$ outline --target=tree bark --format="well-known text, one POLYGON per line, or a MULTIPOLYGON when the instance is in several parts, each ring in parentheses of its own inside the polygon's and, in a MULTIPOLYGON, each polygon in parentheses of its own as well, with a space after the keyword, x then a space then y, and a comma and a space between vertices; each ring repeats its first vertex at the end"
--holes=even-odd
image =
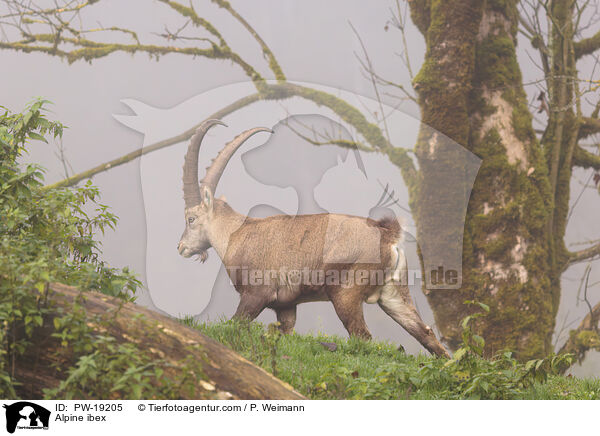
MULTIPOLYGON (((49 299, 58 308, 69 309, 80 295, 84 296, 83 304, 88 319, 92 320, 95 315, 104 315, 108 313, 112 315, 110 328, 105 332, 105 326, 97 326, 90 320, 92 326, 104 335, 108 334, 120 342, 133 341, 140 349, 149 351, 158 358, 167 360, 177 367, 191 354, 199 361, 204 361, 203 370, 207 383, 215 388, 213 392, 209 386, 209 392, 219 398, 244 399, 306 399, 289 385, 243 358, 231 350, 196 330, 183 325, 177 321, 131 303, 124 304, 121 300, 94 292, 81 294, 77 289, 61 284, 51 284, 49 299), (200 345, 198 349, 189 346, 200 345)), ((43 388, 55 388, 65 376, 57 371, 53 364, 58 363, 57 359, 62 360, 60 342, 52 337, 52 319, 45 319, 44 326, 36 331, 33 344, 25 355, 20 356, 15 364, 16 373, 15 378, 21 383, 17 392, 20 397, 32 399, 43 397, 43 388)))
MULTIPOLYGON (((444 263, 444 255, 459 245, 462 252, 462 285, 460 289, 426 289, 437 325, 449 347, 455 349, 460 341, 459 320, 472 310, 462 302, 475 299, 491 306, 490 314, 477 322, 480 332, 486 340, 487 356, 505 349, 515 350, 521 359, 544 356, 552 351, 551 340, 560 295, 559 276, 554 251, 556 240, 551 235, 554 202, 544 155, 534 132, 516 56, 517 1, 500 1, 457 0, 449 2, 432 1, 410 2, 413 17, 426 38, 427 50, 423 65, 415 80, 422 116, 422 127, 416 148, 420 171, 419 183, 412 196, 419 244, 429 252, 422 261, 433 258, 434 262, 425 269, 444 263), (440 172, 459 173, 465 169, 456 163, 456 151, 448 152, 452 147, 439 147, 440 138, 445 136, 447 143, 456 142, 483 160, 470 195, 462 239, 458 225, 448 226, 448 211, 457 214, 455 204, 466 191, 439 184, 440 172)), ((449 220, 456 223, 457 216, 449 220)))

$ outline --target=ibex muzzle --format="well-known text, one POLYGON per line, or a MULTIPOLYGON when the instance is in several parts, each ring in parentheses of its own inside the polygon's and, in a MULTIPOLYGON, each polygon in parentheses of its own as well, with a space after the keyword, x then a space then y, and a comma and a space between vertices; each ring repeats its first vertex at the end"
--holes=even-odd
POLYGON ((177 248, 183 257, 198 255, 202 261, 206 260, 208 248, 213 247, 221 259, 241 299, 234 317, 253 320, 266 308, 274 309, 282 331, 286 333, 293 331, 296 319, 296 307, 299 303, 314 301, 331 301, 338 316, 349 333, 367 339, 371 337, 363 316, 363 303, 378 303, 385 312, 401 325, 429 351, 440 356, 449 355, 429 327, 423 323, 412 301, 407 284, 406 260, 400 247, 402 230, 397 220, 389 217, 378 220, 340 214, 278 215, 260 219, 247 217, 236 212, 224 200, 213 198, 218 182, 230 158, 247 139, 259 132, 273 132, 267 128, 254 128, 241 133, 221 150, 208 168, 202 181, 198 183, 198 154, 203 137, 212 126, 223 123, 217 120, 206 120, 197 130, 190 142, 183 167, 183 183, 186 227, 177 248))

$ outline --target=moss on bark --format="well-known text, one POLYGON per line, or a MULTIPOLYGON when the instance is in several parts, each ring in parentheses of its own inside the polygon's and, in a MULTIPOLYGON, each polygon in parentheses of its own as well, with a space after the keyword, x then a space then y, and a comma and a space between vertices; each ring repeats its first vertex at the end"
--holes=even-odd
MULTIPOLYGON (((552 351, 550 342, 559 299, 558 274, 553 269, 551 240, 547 232, 554 205, 546 164, 541 147, 535 136, 516 54, 517 2, 513 0, 497 0, 485 2, 431 2, 430 21, 426 36, 427 52, 423 67, 415 79, 426 132, 432 128, 450 137, 483 160, 469 201, 463 240, 463 278, 461 290, 433 290, 427 294, 438 326, 451 348, 459 342, 458 321, 470 311, 462 302, 472 298, 491 306, 490 315, 480 320, 478 326, 486 340, 486 353, 492 354, 503 349, 514 349, 522 359, 542 356, 552 351)), ((420 164, 422 174, 415 216, 420 241, 444 225, 434 215, 441 202, 431 199, 448 194, 432 191, 440 188, 429 181, 428 166, 420 164)), ((421 159, 431 146, 433 134, 422 134, 416 148, 421 159)), ((452 235, 442 235, 437 245, 443 251, 452 235)))

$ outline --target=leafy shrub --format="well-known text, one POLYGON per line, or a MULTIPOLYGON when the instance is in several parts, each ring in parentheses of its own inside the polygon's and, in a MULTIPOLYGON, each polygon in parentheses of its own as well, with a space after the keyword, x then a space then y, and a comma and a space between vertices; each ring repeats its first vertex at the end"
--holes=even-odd
MULTIPOLYGON (((89 182, 80 188, 46 189, 43 185, 43 169, 36 165, 21 166, 19 162, 31 140, 47 142, 46 137, 59 138, 65 129, 62 124, 47 120, 45 107, 49 102, 38 99, 27 106, 24 112, 14 114, 5 109, 0 115, 0 319, 2 326, 0 333, 0 397, 16 397, 13 362, 15 356, 23 354, 31 343, 30 339, 35 328, 41 327, 50 311, 48 299, 48 283, 61 282, 84 290, 95 289, 110 295, 130 298, 141 283, 128 270, 112 268, 100 260, 100 244, 95 238, 96 233, 115 228, 117 219, 106 206, 98 203, 98 190, 89 182)), ((82 348, 75 351, 79 354, 89 351, 82 348)))
MULTIPOLYGON (((55 389, 45 389, 45 399, 154 399, 209 398, 213 395, 203 388, 203 382, 206 378, 203 371, 203 361, 196 361, 192 354, 177 366, 165 359, 157 359, 145 350, 141 350, 135 343, 120 343, 109 335, 96 335, 92 339, 75 341, 76 345, 84 343, 85 353, 80 353, 76 364, 67 371, 68 375, 55 389)), ((108 319, 98 317, 93 321, 98 325, 106 324, 108 319)), ((66 329, 57 335, 62 336, 65 330, 71 335, 71 331, 66 329)), ((148 330, 156 326, 145 325, 148 330)), ((137 322, 146 323, 138 318, 137 322)))

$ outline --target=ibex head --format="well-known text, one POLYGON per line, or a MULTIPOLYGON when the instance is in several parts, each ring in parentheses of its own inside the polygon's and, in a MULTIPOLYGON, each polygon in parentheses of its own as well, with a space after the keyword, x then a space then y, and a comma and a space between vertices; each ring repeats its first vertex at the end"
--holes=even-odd
POLYGON ((248 130, 239 135, 226 145, 218 154, 206 171, 205 177, 198 184, 198 155, 202 140, 208 130, 216 124, 225 125, 222 121, 211 119, 203 122, 192 137, 185 157, 183 169, 183 189, 184 193, 186 226, 178 245, 178 252, 185 257, 190 257, 194 255, 200 255, 200 260, 205 261, 207 257, 207 251, 213 244, 211 240, 211 229, 215 224, 214 203, 214 195, 219 180, 228 162, 237 149, 249 138, 256 133, 263 131, 272 132, 271 129, 260 127, 248 130))

